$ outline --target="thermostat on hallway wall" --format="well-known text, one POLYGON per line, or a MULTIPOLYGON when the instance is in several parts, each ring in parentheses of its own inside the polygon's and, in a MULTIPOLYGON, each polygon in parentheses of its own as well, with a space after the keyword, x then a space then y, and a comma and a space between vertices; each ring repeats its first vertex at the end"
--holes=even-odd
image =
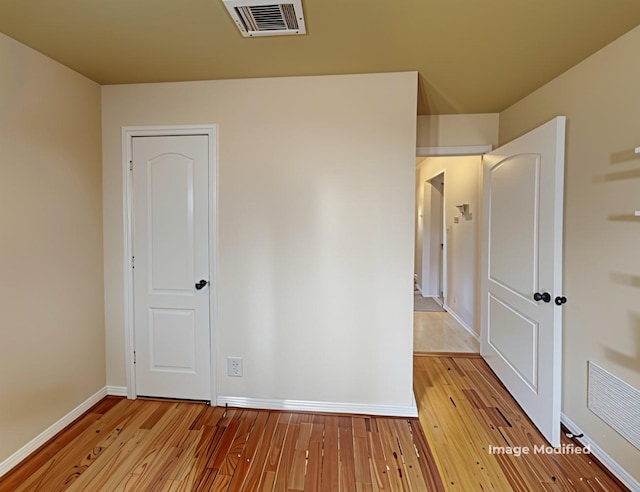
POLYGON ((636 210, 634 213, 634 214, 636 217, 640 217, 640 210, 636 210))

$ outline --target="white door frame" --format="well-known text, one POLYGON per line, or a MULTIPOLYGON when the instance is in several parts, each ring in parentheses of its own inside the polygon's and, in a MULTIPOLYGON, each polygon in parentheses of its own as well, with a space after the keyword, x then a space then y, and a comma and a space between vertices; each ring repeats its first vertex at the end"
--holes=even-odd
MULTIPOLYGON (((433 180, 442 175, 443 183, 446 179, 446 168, 425 179, 423 183, 424 194, 423 217, 422 265, 422 283, 421 287, 423 297, 438 297, 441 288, 443 300, 446 302, 447 292, 447 245, 446 222, 446 202, 445 198, 446 188, 442 194, 442 209, 440 214, 434 217, 433 208, 433 180), (433 256, 434 230, 434 221, 437 221, 441 230, 442 253, 442 265, 437 266, 440 262, 440 254, 433 256), (439 285, 439 279, 434 277, 433 272, 434 268, 442 269, 442 285, 439 285)), ((439 250, 440 241, 437 242, 439 250)))
POLYGON ((122 127, 122 146, 123 208, 124 255, 123 259, 124 273, 124 322, 127 398, 136 400, 137 394, 135 376, 134 351, 135 344, 134 329, 133 268, 132 260, 133 242, 132 228, 133 192, 131 167, 133 138, 141 136, 207 135, 209 144, 209 266, 209 279, 210 333, 211 381, 210 400, 214 405, 217 399, 216 368, 217 324, 216 320, 217 306, 217 278, 216 274, 217 240, 217 124, 205 124, 202 125, 152 126, 130 126, 122 127))

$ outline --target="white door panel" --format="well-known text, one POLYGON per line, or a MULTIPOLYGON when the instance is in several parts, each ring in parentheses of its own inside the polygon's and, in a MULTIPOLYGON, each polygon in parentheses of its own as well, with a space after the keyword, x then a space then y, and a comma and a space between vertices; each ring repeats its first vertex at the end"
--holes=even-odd
POLYGON ((503 358, 520 377, 530 386, 533 391, 537 391, 537 361, 536 356, 537 352, 538 324, 490 294, 488 310, 488 342, 499 356, 503 358))
POLYGON ((134 292, 134 319, 136 366, 136 391, 138 395, 203 400, 210 400, 210 353, 209 288, 196 289, 196 282, 209 279, 209 268, 208 139, 206 135, 136 137, 132 138, 133 176, 133 210, 134 292))
POLYGON ((193 160, 185 156, 173 154, 163 154, 147 163, 148 183, 147 223, 149 224, 149 284, 155 293, 168 292, 192 294, 195 276, 193 196, 194 190, 194 165, 193 160))
POLYGON ((194 374, 196 370, 196 310, 164 309, 151 308, 149 315, 149 364, 152 371, 180 372, 194 374))
POLYGON ((557 118, 483 157, 483 219, 481 295, 481 354, 548 441, 554 446, 560 445, 561 347, 561 307, 554 304, 554 296, 562 296, 562 226, 565 117, 557 118), (548 294, 549 302, 534 299, 535 294, 548 294))
POLYGON ((538 232, 538 211, 540 160, 538 155, 527 154, 510 157, 489 169, 491 185, 489 222, 493 225, 489 231, 490 254, 489 263, 489 273, 491 280, 500 284, 528 298, 531 291, 536 289, 537 284, 538 232))

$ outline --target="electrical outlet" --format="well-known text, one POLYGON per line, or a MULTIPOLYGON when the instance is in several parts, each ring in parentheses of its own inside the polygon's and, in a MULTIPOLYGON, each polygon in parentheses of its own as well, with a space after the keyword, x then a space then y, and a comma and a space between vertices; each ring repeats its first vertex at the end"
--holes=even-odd
POLYGON ((228 372, 228 376, 235 377, 243 377, 243 359, 238 357, 228 357, 227 360, 228 372))

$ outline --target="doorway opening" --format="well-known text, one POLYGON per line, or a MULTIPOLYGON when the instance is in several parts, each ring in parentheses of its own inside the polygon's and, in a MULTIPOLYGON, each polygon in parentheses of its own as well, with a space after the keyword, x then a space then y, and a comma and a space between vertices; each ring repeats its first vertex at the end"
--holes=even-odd
POLYGON ((421 297, 427 298, 447 312, 425 314, 414 308, 414 351, 419 352, 429 351, 440 352, 479 352, 479 333, 476 304, 478 272, 479 236, 479 180, 481 168, 481 155, 452 155, 429 157, 417 160, 417 198, 416 275, 421 297), (460 210, 460 204, 465 204, 464 215, 460 210))
POLYGON ((122 131, 123 173, 125 196, 123 223, 124 227, 125 309, 125 342, 127 397, 134 400, 138 395, 216 402, 214 349, 216 345, 215 318, 216 309, 215 240, 216 196, 216 125, 155 127, 124 127, 122 131))

